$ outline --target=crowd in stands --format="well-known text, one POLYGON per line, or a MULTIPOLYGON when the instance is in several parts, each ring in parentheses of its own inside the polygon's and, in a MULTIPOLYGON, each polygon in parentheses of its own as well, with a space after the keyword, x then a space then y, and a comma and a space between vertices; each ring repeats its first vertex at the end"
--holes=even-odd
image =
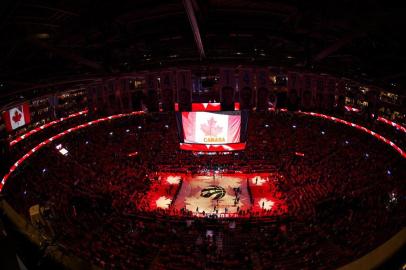
MULTIPOLYGON (((29 207, 38 204, 53 209, 47 218, 54 238, 66 251, 105 269, 329 269, 341 266, 363 255, 387 240, 404 226, 406 219, 406 188, 402 182, 406 179, 405 160, 391 148, 368 135, 346 126, 303 115, 277 112, 250 113, 247 146, 246 150, 228 155, 198 155, 180 150, 174 114, 168 113, 147 114, 110 121, 70 134, 39 151, 14 173, 5 187, 6 198, 17 211, 29 218, 29 207), (233 171, 278 173, 282 177, 272 177, 276 191, 281 193, 288 206, 287 213, 273 213, 272 219, 252 214, 239 219, 196 218, 191 215, 168 216, 165 210, 148 211, 143 198, 158 179, 154 176, 157 171, 196 172, 204 169, 211 170, 217 168, 233 171), (59 143, 69 151, 65 157, 54 147, 59 143)), ((380 131, 396 138, 399 134, 387 131, 388 127, 378 126, 380 131)), ((15 150, 19 155, 32 144, 27 142, 15 150)))

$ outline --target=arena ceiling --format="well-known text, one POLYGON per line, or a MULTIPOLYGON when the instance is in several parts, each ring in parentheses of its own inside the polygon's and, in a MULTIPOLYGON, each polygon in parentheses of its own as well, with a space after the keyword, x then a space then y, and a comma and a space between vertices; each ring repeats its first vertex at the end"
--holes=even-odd
POLYGON ((0 11, 0 89, 3 93, 19 88, 31 87, 38 83, 85 75, 102 75, 161 67, 195 64, 209 65, 223 63, 239 65, 261 64, 279 67, 289 67, 333 74, 392 88, 396 92, 405 93, 401 88, 406 86, 405 19, 405 9, 399 4, 376 0, 366 1, 343 0, 339 1, 314 1, 216 0, 138 0, 108 1, 86 0, 43 0, 33 1, 3 0, 0 11))

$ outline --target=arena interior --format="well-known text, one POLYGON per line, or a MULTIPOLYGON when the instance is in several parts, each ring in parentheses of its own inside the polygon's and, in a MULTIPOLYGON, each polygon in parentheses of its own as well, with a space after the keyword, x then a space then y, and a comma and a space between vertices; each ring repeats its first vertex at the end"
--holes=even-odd
POLYGON ((0 228, 0 269, 264 269, 406 269, 406 72, 405 7, 397 3, 374 1, 153 0, 121 1, 4 0, 0 12, 0 228))

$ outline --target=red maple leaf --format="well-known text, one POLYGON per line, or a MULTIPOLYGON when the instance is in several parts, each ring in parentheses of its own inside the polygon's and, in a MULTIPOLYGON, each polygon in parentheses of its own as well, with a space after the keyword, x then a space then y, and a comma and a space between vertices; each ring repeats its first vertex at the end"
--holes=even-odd
POLYGON ((15 110, 13 117, 12 115, 12 120, 15 122, 19 122, 21 120, 22 116, 22 114, 17 110, 15 110))
POLYGON ((207 124, 203 124, 201 125, 201 129, 206 136, 217 136, 223 129, 223 127, 217 126, 216 127, 217 120, 216 122, 212 116, 207 122, 207 124))

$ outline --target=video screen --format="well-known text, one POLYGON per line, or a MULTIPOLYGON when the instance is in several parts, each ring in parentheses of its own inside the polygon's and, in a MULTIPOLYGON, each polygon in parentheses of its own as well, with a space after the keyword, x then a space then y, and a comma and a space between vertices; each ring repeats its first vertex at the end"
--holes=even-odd
POLYGON ((220 151, 221 149, 242 150, 245 148, 247 121, 247 113, 240 111, 229 111, 207 112, 200 111, 196 112, 182 112, 177 114, 180 141, 182 150, 208 150, 220 151), (221 146, 228 146, 226 147, 219 147, 221 146))
POLYGON ((241 117, 240 112, 217 113, 209 112, 182 112, 182 120, 184 136, 184 142, 187 143, 210 144, 219 144, 240 143, 241 117))

